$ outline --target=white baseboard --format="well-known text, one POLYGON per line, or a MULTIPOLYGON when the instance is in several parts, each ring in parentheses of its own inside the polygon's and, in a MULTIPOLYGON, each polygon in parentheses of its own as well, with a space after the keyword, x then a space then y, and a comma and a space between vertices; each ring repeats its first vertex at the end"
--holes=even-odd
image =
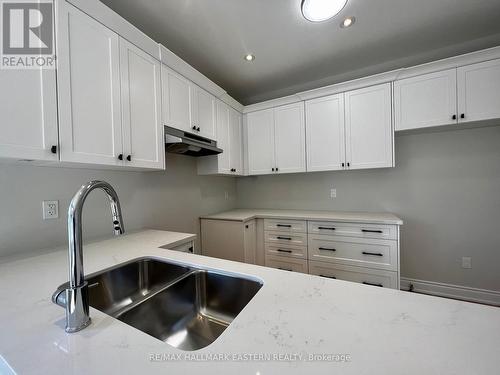
POLYGON ((411 284, 413 287, 413 291, 419 293, 461 300, 497 306, 500 306, 500 291, 487 290, 483 289, 473 288, 455 285, 443 283, 428 281, 406 278, 401 278, 401 290, 409 290, 411 284))

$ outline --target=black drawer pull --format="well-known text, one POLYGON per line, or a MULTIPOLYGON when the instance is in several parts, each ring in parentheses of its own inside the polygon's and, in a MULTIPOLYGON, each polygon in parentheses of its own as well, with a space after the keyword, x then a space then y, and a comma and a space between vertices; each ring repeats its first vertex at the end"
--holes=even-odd
POLYGON ((276 224, 277 227, 292 228, 292 225, 284 224, 276 224))
POLYGON ((337 229, 333 227, 323 227, 321 226, 317 228, 320 230, 331 230, 333 231, 337 229))
POLYGON ((321 274, 318 276, 332 279, 337 279, 337 278, 333 276, 329 276, 321 274))
POLYGON ((277 249, 278 252, 291 253, 293 252, 290 250, 277 249))
POLYGON ((319 250, 330 251, 334 252, 337 250, 333 248, 318 247, 320 248, 318 248, 319 250))
POLYGON ((379 283, 372 283, 363 281, 363 284, 366 285, 374 286, 379 287, 383 287, 383 285, 379 283))
POLYGON ((54 145, 52 146, 51 147, 51 153, 56 154, 57 154, 57 147, 58 146, 54 145))
POLYGON ((287 237, 277 236, 276 238, 279 240, 287 240, 291 241, 292 239, 291 237, 287 237))
POLYGON ((278 267, 278 269, 291 272, 294 270, 284 268, 278 267))
POLYGON ((374 230, 362 229, 362 232, 367 233, 377 233, 381 234, 384 232, 381 230, 374 230))
POLYGON ((377 256, 381 256, 382 258, 383 254, 381 253, 376 253, 363 251, 362 254, 365 255, 377 256))

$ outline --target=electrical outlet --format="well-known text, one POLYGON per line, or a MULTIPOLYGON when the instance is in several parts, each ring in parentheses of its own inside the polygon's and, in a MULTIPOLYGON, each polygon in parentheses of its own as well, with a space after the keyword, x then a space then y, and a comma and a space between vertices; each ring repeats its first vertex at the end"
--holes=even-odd
POLYGON ((472 267, 471 261, 471 257, 462 257, 462 268, 465 269, 471 269, 472 267))
POLYGON ((336 188, 335 190, 334 188, 330 190, 330 198, 333 199, 337 197, 337 195, 336 188))
POLYGON ((43 218, 44 220, 51 219, 56 219, 60 216, 58 216, 59 211, 58 206, 58 201, 44 201, 42 202, 43 210, 43 218))

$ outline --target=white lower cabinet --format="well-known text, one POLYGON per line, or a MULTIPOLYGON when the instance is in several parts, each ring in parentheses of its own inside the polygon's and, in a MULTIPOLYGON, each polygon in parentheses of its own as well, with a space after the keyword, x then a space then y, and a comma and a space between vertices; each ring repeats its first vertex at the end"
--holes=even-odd
POLYGON ((236 221, 223 220, 201 219, 201 251, 202 255, 218 258, 254 264, 256 260, 256 225, 254 219, 244 223, 236 221))
POLYGON ((372 286, 398 289, 398 273, 396 272, 377 270, 367 268, 327 263, 315 261, 309 261, 309 273, 315 275, 327 278, 349 281, 372 286))
POLYGON ((303 260, 290 257, 275 256, 271 255, 266 255, 265 264, 268 267, 274 268, 286 271, 290 271, 304 273, 308 273, 308 264, 307 260, 303 260))
POLYGON ((206 219, 201 219, 202 233, 203 255, 264 265, 269 267, 315 275, 383 287, 398 289, 400 284, 399 239, 399 225, 393 224, 340 222, 336 221, 295 220, 285 216, 281 218, 266 219, 257 219, 244 223, 233 221, 206 219), (262 257, 263 262, 258 260, 262 257))

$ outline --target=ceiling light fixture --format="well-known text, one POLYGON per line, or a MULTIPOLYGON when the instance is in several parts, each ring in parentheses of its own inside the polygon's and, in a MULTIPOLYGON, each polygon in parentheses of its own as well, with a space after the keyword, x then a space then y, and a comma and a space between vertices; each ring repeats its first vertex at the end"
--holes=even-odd
POLYGON ((344 21, 340 24, 341 28, 346 28, 352 26, 355 22, 356 21, 355 17, 348 17, 344 19, 344 21))
POLYGON ((252 54, 248 54, 244 56, 244 60, 248 62, 251 62, 255 60, 255 56, 252 54))
POLYGON ((302 0, 301 8, 303 16, 308 20, 312 22, 319 22, 327 20, 333 17, 339 13, 346 5, 348 0, 302 0))

